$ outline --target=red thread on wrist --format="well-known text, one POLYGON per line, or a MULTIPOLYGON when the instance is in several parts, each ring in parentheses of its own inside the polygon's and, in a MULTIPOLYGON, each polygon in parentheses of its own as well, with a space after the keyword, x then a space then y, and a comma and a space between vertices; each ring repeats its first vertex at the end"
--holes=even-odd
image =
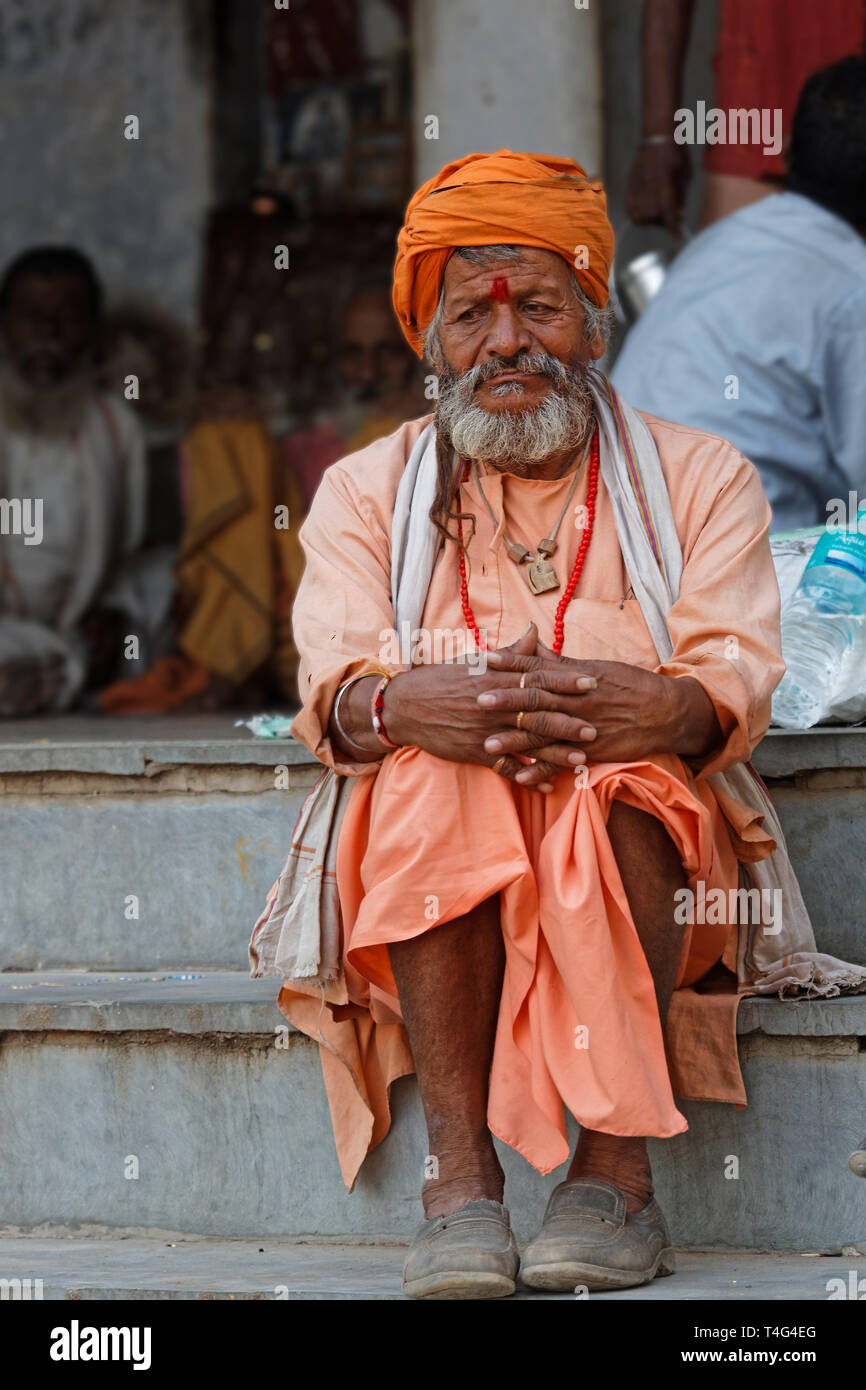
POLYGON ((374 731, 387 748, 396 749, 402 746, 393 742, 386 732, 383 720, 384 692, 393 677, 389 674, 383 678, 374 691, 371 708, 372 723, 374 731))

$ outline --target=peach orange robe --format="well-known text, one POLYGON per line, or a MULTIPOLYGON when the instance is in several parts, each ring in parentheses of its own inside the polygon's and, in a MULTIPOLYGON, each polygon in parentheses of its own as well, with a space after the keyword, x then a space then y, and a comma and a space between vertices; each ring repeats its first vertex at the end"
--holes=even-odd
MULTIPOLYGON (((337 687, 375 662, 400 670, 382 651, 394 621, 390 596, 390 532, 395 494, 408 453, 429 418, 424 416, 329 468, 300 534, 308 560, 294 612, 302 704, 292 732, 323 762, 357 779, 341 830, 336 871, 343 919, 347 1000, 326 1005, 287 981, 279 1003, 287 1019, 319 1041, 342 1175, 351 1188, 366 1153, 386 1135, 390 1121, 388 1094, 393 1080, 414 1070, 388 956, 388 943, 417 935, 459 916, 499 892, 506 966, 489 1094, 488 1126, 544 1173, 568 1157, 563 1104, 581 1124, 611 1133, 668 1137, 688 1128, 672 1093, 742 1103, 746 1100, 736 1054, 736 995, 699 997, 688 987, 724 956, 732 963, 735 927, 688 926, 666 1038, 662 1037, 653 986, 605 828, 614 797, 659 816, 678 847, 690 885, 736 888, 737 857, 760 858, 774 849, 753 813, 726 797, 724 811, 706 776, 749 756, 769 724, 771 694, 781 675, 778 591, 768 541, 770 513, 755 467, 724 440, 647 416, 669 490, 684 559, 680 596, 667 618, 675 646, 672 659, 661 666, 625 571, 608 496, 600 479, 594 531, 575 596, 566 612, 563 656, 627 662, 699 681, 713 702, 725 740, 708 757, 686 763, 672 753, 626 764, 592 763, 586 785, 563 771, 549 795, 506 781, 485 767, 446 762, 409 746, 370 764, 343 762, 326 730, 337 687)), ((532 550, 553 528, 572 480, 523 479, 483 469, 483 487, 498 526, 494 526, 471 480, 462 486, 462 507, 477 518, 469 549, 469 595, 476 619, 492 647, 513 643, 531 618, 548 646, 561 589, 535 597, 502 543, 502 531, 532 550)), ((422 624, 427 631, 464 629, 455 546, 438 554, 422 624)), ((570 572, 581 537, 584 472, 560 529, 555 563, 561 579, 570 572)))

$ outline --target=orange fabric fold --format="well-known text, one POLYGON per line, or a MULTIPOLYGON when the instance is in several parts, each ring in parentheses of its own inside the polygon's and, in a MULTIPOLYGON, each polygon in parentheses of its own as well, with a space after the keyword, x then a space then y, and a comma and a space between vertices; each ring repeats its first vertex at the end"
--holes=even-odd
POLYGON ((551 250, 568 260, 587 296, 599 306, 607 302, 614 236, 606 211, 606 198, 600 181, 589 179, 580 165, 572 159, 539 154, 517 153, 504 149, 494 153, 474 153, 445 166, 411 197, 399 237, 394 272, 393 304, 405 336, 418 355, 423 356, 421 338, 435 312, 447 261, 455 247, 515 244, 551 250))
MULTIPOLYGON (((445 762, 412 747, 388 756, 376 777, 357 780, 341 830, 337 871, 345 931, 344 955, 352 1018, 284 985, 279 1007, 295 1025, 322 1043, 324 1074, 344 1181, 351 1189, 364 1156, 389 1130, 389 1085, 414 1069, 388 955, 389 942, 409 939, 461 915, 498 892, 507 960, 490 1085, 488 1122, 492 1131, 545 1174, 569 1157, 564 1106, 584 1125, 616 1134, 669 1137, 688 1128, 675 1103, 651 976, 636 931, 606 829, 611 802, 618 798, 661 819, 678 848, 689 882, 727 890, 737 886, 737 863, 720 809, 707 784, 692 780, 678 757, 662 756, 632 764, 595 764, 583 788, 563 773, 547 797, 499 778, 483 767, 445 762)), ((744 1092, 728 1017, 721 1009, 697 1033, 674 1029, 672 1067, 691 1079, 697 1071, 706 1098, 743 1103, 744 1092)), ((722 957, 730 928, 708 924, 687 927, 677 985, 692 986, 722 957)))

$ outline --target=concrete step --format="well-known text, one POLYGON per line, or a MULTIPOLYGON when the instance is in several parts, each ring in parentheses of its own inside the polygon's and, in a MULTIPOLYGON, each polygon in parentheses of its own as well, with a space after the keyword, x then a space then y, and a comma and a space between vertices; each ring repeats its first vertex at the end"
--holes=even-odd
MULTIPOLYGON (((0 733, 0 962, 24 970, 79 967, 122 971, 167 968, 178 963, 209 969, 244 969, 249 932, 284 861, 302 799, 322 770, 294 740, 257 740, 229 715, 103 719, 81 715, 30 721, 4 721, 0 733)), ((866 959, 866 930, 859 907, 866 828, 866 730, 825 729, 806 732, 770 731, 754 758, 768 782, 784 828, 821 949, 846 959, 866 959)))
MULTIPOLYGON (((264 1240, 228 1240, 183 1236, 167 1232, 158 1237, 96 1238, 0 1237, 0 1268, 9 1284, 9 1297, 52 1300, 365 1300, 401 1300, 401 1271, 406 1247, 394 1244, 358 1244, 264 1240)), ((866 1273, 866 1257, 862 1254, 813 1258, 795 1254, 705 1253, 689 1251, 678 1254, 676 1276, 657 1280, 647 1287, 590 1296, 605 1301, 825 1301, 830 1292, 850 1291, 866 1273)), ((520 1289, 514 1298, 574 1301, 574 1294, 546 1294, 520 1289)))
POLYGON ((293 740, 261 740, 234 726, 234 716, 100 720, 80 715, 51 720, 4 722, 0 735, 0 962, 18 969, 81 968, 147 971, 177 963, 214 969, 244 969, 250 931, 285 860, 302 800, 323 769, 293 740))
MULTIPOLYGON (((403 1078, 392 1090, 392 1132, 366 1162, 353 1194, 346 1193, 339 1174, 316 1045, 286 1027, 276 1006, 277 980, 252 981, 243 974, 178 970, 127 976, 78 972, 17 973, 0 976, 0 1225, 28 1231, 48 1223, 74 1230, 172 1230, 219 1237, 280 1236, 408 1239, 421 1217, 419 1193, 427 1145, 415 1078, 403 1078)), ((866 996, 848 1000, 794 1004, 765 999, 744 1001, 739 1014, 740 1048, 750 1105, 742 1111, 716 1104, 683 1103, 689 1133, 651 1146, 657 1191, 679 1247, 835 1252, 866 1240, 866 1183, 852 1174, 846 1160, 866 1129, 866 996)), ((528 1240, 542 1219, 546 1197, 564 1170, 543 1177, 503 1145, 506 1194, 518 1240, 528 1240)))

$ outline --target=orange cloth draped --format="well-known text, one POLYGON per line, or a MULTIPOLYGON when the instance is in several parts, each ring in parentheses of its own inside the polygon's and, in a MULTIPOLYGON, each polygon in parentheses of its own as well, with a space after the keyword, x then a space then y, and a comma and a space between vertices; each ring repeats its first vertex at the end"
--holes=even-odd
POLYGON ((586 294, 599 306, 607 302, 614 236, 606 211, 606 199, 601 183, 590 179, 574 160, 539 154, 516 153, 504 149, 492 154, 474 153, 446 166, 412 195, 399 236, 394 272, 393 304, 405 336, 418 355, 424 356, 420 338, 435 313, 446 264, 455 246, 516 244, 552 250, 568 260, 586 294))
MULTIPOLYGON (((582 1124, 611 1133, 668 1137, 688 1128, 674 1102, 651 976, 636 931, 605 826, 614 797, 660 818, 677 846, 689 881, 726 891, 737 886, 737 862, 709 784, 689 782, 679 758, 664 756, 630 764, 598 764, 591 767, 586 786, 577 789, 572 774, 558 776, 553 794, 542 796, 474 765, 447 763, 412 747, 387 758, 377 777, 358 779, 341 829, 337 873, 344 918, 347 985, 353 1003, 368 1009, 375 1028, 358 1031, 350 1010, 321 1011, 321 1004, 284 986, 279 1001, 285 1016, 309 1032, 313 1012, 332 1053, 326 1065, 334 1126, 345 1182, 351 1187, 365 1152, 388 1130, 387 1084, 413 1068, 388 955, 387 943, 411 938, 466 913, 498 891, 507 963, 490 1086, 488 1121, 491 1130, 545 1174, 567 1159, 568 1150, 563 1103, 582 1124)), ((691 985, 720 959, 732 930, 727 925, 687 925, 677 985, 691 985)), ((711 1093, 720 1080, 711 1067, 703 1082, 711 1093)))
MULTIPOLYGON (((339 684, 378 660, 393 665, 382 644, 394 622, 390 591, 390 539, 394 500, 406 459, 427 419, 415 421, 328 469, 301 533, 308 560, 294 612, 303 705, 292 732, 323 761, 357 778, 341 829, 337 862, 348 1002, 327 1004, 293 984, 282 987, 279 1006, 288 1019, 319 1043, 341 1169, 351 1187, 365 1156, 389 1130, 389 1085, 414 1069, 388 962, 386 943, 430 930, 499 891, 508 960, 491 1089, 489 1119, 492 1129, 546 1172, 565 1159, 563 1101, 584 1123, 622 1134, 672 1135, 687 1128, 672 1095, 742 1104, 746 1100, 736 1050, 736 980, 728 976, 728 993, 705 993, 704 975, 719 959, 736 960, 727 928, 697 924, 690 934, 666 1028, 669 1077, 649 973, 639 946, 605 828, 610 801, 617 796, 661 818, 679 848, 690 879, 728 891, 737 886, 736 859, 760 859, 775 848, 750 809, 715 791, 707 776, 749 756, 769 722, 771 693, 780 678, 779 598, 767 536, 770 512, 755 468, 725 441, 645 416, 659 451, 685 559, 679 596, 668 617, 675 652, 662 667, 626 574, 608 494, 600 483, 593 536, 577 591, 565 615, 565 656, 619 661, 699 680, 716 710, 724 739, 705 758, 652 757, 629 764, 592 766, 586 789, 563 773, 549 797, 506 781, 484 768, 441 761, 409 747, 372 766, 345 761, 328 736, 328 719, 339 684), (574 1048, 577 1026, 589 1027, 588 1048, 574 1048)), ((484 469, 483 488, 498 522, 491 521, 472 477, 461 485, 462 509, 477 519, 468 543, 470 602, 492 646, 509 646, 532 618, 550 646, 558 591, 534 596, 502 544, 502 532, 531 548, 556 523, 572 479, 525 479, 484 469)), ((449 545, 437 558, 422 621, 427 635, 464 631, 455 550, 449 545)), ((556 564, 568 574, 583 534, 573 520, 562 524, 556 564)), ((577 520, 586 494, 585 476, 571 499, 577 520)))

